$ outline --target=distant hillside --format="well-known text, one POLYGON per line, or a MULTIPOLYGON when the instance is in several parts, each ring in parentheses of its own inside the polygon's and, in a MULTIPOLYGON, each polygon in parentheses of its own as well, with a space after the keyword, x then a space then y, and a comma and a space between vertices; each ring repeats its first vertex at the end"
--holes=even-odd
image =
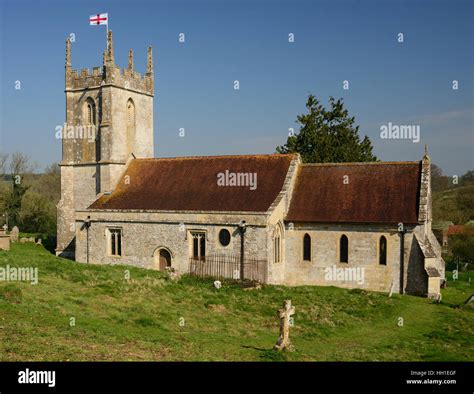
POLYGON ((474 220, 474 185, 469 185, 467 186, 459 187, 433 193, 433 217, 434 221, 451 221, 456 224, 462 224, 470 220, 474 220))

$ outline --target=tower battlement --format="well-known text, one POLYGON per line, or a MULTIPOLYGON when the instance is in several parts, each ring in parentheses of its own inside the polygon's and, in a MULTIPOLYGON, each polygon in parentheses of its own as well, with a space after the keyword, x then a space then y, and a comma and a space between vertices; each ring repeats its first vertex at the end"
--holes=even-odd
POLYGON ((92 73, 90 73, 90 70, 86 68, 79 71, 77 70, 71 70, 68 76, 66 84, 66 90, 76 89, 80 89, 96 87, 100 86, 104 78, 101 67, 95 67, 92 69, 92 73))
POLYGON ((70 91, 86 89, 108 85, 112 85, 117 87, 142 93, 153 96, 154 94, 154 78, 153 67, 152 48, 148 47, 147 64, 147 69, 144 75, 135 71, 134 64, 133 51, 129 50, 128 65, 125 69, 115 65, 112 32, 110 29, 107 40, 107 49, 104 53, 103 67, 93 67, 92 72, 87 68, 76 70, 72 68, 71 57, 71 44, 68 38, 66 42, 66 48, 65 83, 66 91, 70 91))

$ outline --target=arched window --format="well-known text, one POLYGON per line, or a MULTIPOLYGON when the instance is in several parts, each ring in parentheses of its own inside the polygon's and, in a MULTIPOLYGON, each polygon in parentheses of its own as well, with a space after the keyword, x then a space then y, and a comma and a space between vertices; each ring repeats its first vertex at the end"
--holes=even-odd
POLYGON ((135 110, 135 106, 133 101, 130 97, 127 102, 126 108, 126 112, 127 120, 126 118, 127 132, 127 137, 126 141, 127 145, 127 155, 133 152, 134 148, 135 136, 135 121, 136 117, 135 110))
POLYGON ((87 105, 87 122, 90 124, 94 123, 93 122, 93 109, 91 104, 89 102, 87 105))
POLYGON ((281 262, 281 231, 279 225, 277 225, 275 230, 274 237, 274 262, 277 263, 281 262))
POLYGON ((340 239, 340 262, 343 263, 348 263, 348 239, 346 235, 342 235, 340 239))
POLYGON ((311 261, 311 238, 309 234, 305 234, 303 238, 303 260, 307 261, 311 261))
POLYGON ((127 102, 127 125, 135 125, 135 107, 132 99, 130 97, 127 102))
POLYGON ((96 123, 96 112, 95 103, 93 99, 92 98, 88 98, 85 103, 84 112, 84 123, 88 125, 95 125, 96 123))
POLYGON ((78 159, 84 162, 91 162, 96 161, 97 151, 97 140, 98 142, 97 133, 97 110, 95 102, 92 97, 87 97, 82 103, 82 120, 80 125, 82 129, 79 135, 75 136, 80 147, 78 153, 78 159))
POLYGON ((386 265, 387 261, 387 241, 385 236, 381 236, 379 242, 379 264, 382 265, 386 265))

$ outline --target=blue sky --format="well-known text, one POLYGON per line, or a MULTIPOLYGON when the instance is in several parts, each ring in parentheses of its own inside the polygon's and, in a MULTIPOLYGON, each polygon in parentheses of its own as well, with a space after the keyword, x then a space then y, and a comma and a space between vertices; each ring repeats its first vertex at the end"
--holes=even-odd
POLYGON ((102 65, 102 55, 105 45, 105 26, 89 27, 89 15, 108 11, 114 38, 116 63, 125 68, 129 48, 134 48, 136 70, 144 73, 147 45, 154 48, 155 82, 154 117, 155 156, 217 155, 223 154, 271 153, 286 140, 289 127, 296 127, 296 116, 304 111, 306 98, 311 91, 325 104, 329 96, 342 97, 351 115, 355 117, 362 136, 367 134, 373 142, 375 154, 384 161, 421 159, 424 143, 428 145, 433 162, 441 166, 445 173, 462 175, 466 170, 474 169, 474 23, 474 2, 465 0, 421 1, 268 1, 85 1, 0 0, 0 147, 5 152, 23 151, 42 167, 60 160, 61 144, 54 136, 56 127, 65 121, 64 66, 65 38, 74 32, 76 40, 72 47, 72 62, 75 69, 102 65), (401 125, 421 125, 421 139, 418 144, 408 140, 384 140, 380 138, 380 127, 389 123, 401 125), (178 42, 179 33, 186 33, 185 44, 178 42), (459 90, 452 90, 452 80, 459 80, 459 90), (288 43, 288 33, 295 34, 295 43, 288 43), (240 90, 233 90, 233 80, 240 81, 240 90), (343 80, 349 80, 349 90, 343 90, 343 80), (400 32, 404 34, 404 43, 399 43, 397 39, 400 32), (185 128, 185 138, 179 137, 179 128, 185 128), (21 81, 21 90, 15 90, 15 81, 21 81))

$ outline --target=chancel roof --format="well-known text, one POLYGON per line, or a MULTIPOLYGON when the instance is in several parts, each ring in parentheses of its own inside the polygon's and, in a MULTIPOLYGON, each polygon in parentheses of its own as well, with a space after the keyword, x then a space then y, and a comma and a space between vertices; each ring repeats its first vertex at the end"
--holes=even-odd
POLYGON ((377 162, 373 163, 308 164, 301 165, 297 174, 297 178, 286 220, 291 222, 366 223, 395 223, 416 224, 418 219, 421 162, 377 162))

